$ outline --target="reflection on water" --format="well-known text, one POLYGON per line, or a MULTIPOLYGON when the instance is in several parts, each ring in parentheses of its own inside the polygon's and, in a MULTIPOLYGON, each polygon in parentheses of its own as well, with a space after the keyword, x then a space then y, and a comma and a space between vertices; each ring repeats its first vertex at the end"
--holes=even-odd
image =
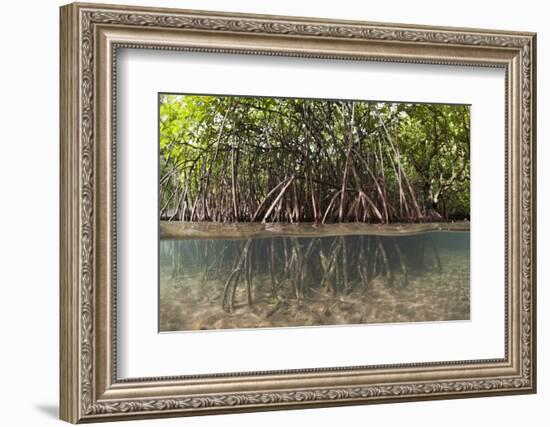
POLYGON ((437 231, 410 235, 354 235, 298 237, 294 236, 235 239, 182 239, 164 238, 160 242, 160 331, 350 324, 458 320, 470 319, 469 253, 470 243, 469 231, 437 231))

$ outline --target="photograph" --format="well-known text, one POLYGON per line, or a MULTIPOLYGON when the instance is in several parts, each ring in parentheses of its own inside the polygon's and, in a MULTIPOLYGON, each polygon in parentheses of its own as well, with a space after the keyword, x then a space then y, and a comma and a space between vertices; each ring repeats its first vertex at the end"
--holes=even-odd
POLYGON ((470 320, 470 105, 366 100, 299 98, 203 94, 158 93, 159 178, 159 332, 224 329, 267 328, 470 320))

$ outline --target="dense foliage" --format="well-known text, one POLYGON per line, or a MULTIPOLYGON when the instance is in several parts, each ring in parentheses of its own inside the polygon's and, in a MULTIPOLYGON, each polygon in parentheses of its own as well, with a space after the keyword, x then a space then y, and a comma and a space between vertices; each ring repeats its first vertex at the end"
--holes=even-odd
POLYGON ((426 221, 469 217, 470 159, 469 141, 470 106, 458 105, 424 104, 221 96, 161 95, 160 106, 160 215, 162 219, 189 221, 339 222, 354 221, 371 222, 426 221))

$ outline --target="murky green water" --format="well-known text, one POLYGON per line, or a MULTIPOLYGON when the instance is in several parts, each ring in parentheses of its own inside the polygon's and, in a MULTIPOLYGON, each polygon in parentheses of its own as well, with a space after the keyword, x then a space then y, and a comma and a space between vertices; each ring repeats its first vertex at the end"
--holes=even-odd
POLYGON ((388 235, 292 236, 234 239, 214 238, 188 239, 163 238, 160 242, 160 331, 351 324, 459 320, 467 320, 470 316, 470 231, 437 231, 410 235, 388 235))

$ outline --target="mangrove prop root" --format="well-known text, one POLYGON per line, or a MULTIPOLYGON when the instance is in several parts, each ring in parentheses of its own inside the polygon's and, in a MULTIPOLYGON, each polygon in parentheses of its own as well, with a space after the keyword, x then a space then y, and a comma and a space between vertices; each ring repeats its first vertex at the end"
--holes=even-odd
POLYGON ((208 260, 209 250, 209 246, 211 246, 212 242, 209 242, 210 244, 207 243, 205 246, 204 259, 204 269, 203 273, 202 282, 206 282, 207 281, 208 273, 208 265, 209 267, 208 260))
POLYGON ((246 261, 246 272, 245 277, 247 293, 247 301, 249 305, 252 305, 253 301, 252 296, 252 275, 251 270, 252 264, 251 259, 252 255, 252 251, 248 251, 246 261))
POLYGON ((398 243, 396 242, 395 238, 392 238, 392 242, 399 261, 400 267, 402 271, 404 277, 403 286, 407 286, 408 284, 408 273, 406 264, 404 258, 404 256, 400 248, 398 243))
POLYGON ((291 259, 289 267, 290 279, 291 284, 293 289, 293 293, 298 301, 300 299, 300 295, 298 289, 298 285, 297 281, 298 281, 297 273, 299 269, 300 247, 297 239, 292 237, 291 242, 292 246, 291 253, 291 259))
POLYGON ((274 269, 275 269, 275 243, 274 239, 271 239, 270 243, 269 254, 269 269, 271 284, 271 290, 273 297, 276 293, 277 285, 277 281, 276 281, 274 269))
POLYGON ((306 266, 310 264, 311 256, 313 251, 316 246, 320 241, 319 239, 311 239, 311 240, 302 258, 298 275, 300 286, 299 292, 302 297, 304 296, 304 284, 305 280, 306 266))
POLYGON ((431 248, 435 258, 437 267, 440 275, 441 273, 442 275, 442 269, 441 262, 437 248, 433 239, 431 236, 428 236, 428 240, 430 243, 431 248))
POLYGON ((364 255, 365 251, 363 246, 364 244, 364 238, 362 235, 360 238, 359 250, 357 264, 358 274, 361 280, 364 289, 366 289, 368 285, 368 259, 365 259, 364 255))
POLYGON ((427 221, 455 214, 462 216, 469 211, 469 202, 462 201, 470 189, 470 111, 468 106, 430 104, 420 105, 358 101, 296 99, 220 96, 178 96, 162 95, 161 107, 173 112, 160 122, 159 213, 162 219, 185 221, 241 222, 331 223, 351 221, 384 223, 395 222, 427 221), (450 200, 457 211, 447 213, 445 200, 450 200))
MULTIPOLYGON (((246 266, 248 258, 249 249, 251 245, 252 239, 248 239, 244 244, 240 257, 238 258, 236 262, 233 270, 225 283, 224 287, 222 304, 222 308, 228 312, 232 312, 234 304, 235 294, 241 274, 246 266)), ((245 271, 245 275, 247 274, 245 271)))
POLYGON ((414 240, 400 240, 393 237, 363 235, 348 237, 341 236, 329 237, 285 237, 269 239, 223 240, 196 240, 187 244, 176 241, 160 248, 166 258, 169 277, 175 280, 182 274, 185 281, 196 270, 197 280, 209 281, 209 287, 222 280, 223 288, 221 306, 227 313, 234 310, 236 299, 240 297, 239 288, 242 284, 243 303, 251 305, 262 295, 271 294, 272 297, 302 301, 313 292, 321 293, 327 297, 336 298, 341 295, 350 295, 356 290, 366 293, 376 277, 382 286, 397 286, 401 288, 409 284, 412 271, 416 273, 419 263, 428 264, 421 271, 432 270, 442 272, 441 261, 436 243, 429 235, 419 236, 414 240))
POLYGON ((349 293, 349 285, 348 274, 347 259, 346 240, 345 238, 341 236, 340 238, 341 242, 341 246, 342 250, 341 249, 342 267, 342 274, 344 291, 346 294, 349 293))
POLYGON ((380 253, 381 253, 386 276, 390 285, 393 284, 393 277, 392 272, 390 268, 389 262, 386 250, 383 243, 379 237, 377 237, 378 245, 380 249, 380 253))
POLYGON ((419 252, 419 267, 422 268, 424 267, 424 260, 426 241, 426 237, 427 236, 423 235, 420 243, 421 247, 420 251, 419 252))
POLYGON ((373 270, 372 276, 374 279, 377 275, 378 273, 378 269, 379 249, 379 245, 376 245, 374 251, 373 261, 373 265, 372 272, 373 270))

